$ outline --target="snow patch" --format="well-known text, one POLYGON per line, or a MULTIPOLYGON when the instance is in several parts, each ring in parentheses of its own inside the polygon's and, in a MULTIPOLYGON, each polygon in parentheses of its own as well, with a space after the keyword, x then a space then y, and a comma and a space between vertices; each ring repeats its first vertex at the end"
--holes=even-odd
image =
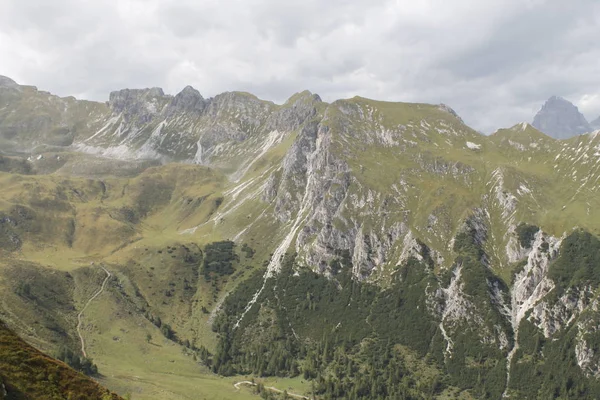
POLYGON ((521 184, 517 190, 517 192, 519 195, 530 194, 531 192, 531 191, 528 187, 523 184, 521 184))

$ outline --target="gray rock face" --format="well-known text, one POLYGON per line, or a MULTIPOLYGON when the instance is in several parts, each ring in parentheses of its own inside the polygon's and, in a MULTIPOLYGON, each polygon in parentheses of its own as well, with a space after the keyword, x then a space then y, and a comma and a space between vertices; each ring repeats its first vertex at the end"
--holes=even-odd
POLYGON ((600 128, 600 117, 598 117, 598 118, 591 122, 590 125, 591 126, 593 130, 599 130, 600 128))
POLYGON ((0 87, 17 88, 19 85, 13 80, 7 77, 0 75, 0 87))
POLYGON ((564 139, 588 132, 593 130, 583 115, 579 111, 577 107, 562 97, 554 96, 548 99, 534 118, 532 125, 536 128, 552 137, 559 139, 564 139))
POLYGON ((152 119, 152 115, 158 111, 156 105, 162 101, 166 96, 161 88, 153 88, 149 89, 127 89, 111 92, 109 98, 109 105, 115 114, 123 112, 127 120, 135 119, 138 124, 146 124, 152 119))
POLYGON ((171 102, 170 107, 174 110, 180 112, 186 112, 184 111, 193 112, 195 111, 200 112, 204 110, 207 104, 207 103, 201 95, 199 91, 194 88, 190 86, 186 86, 182 91, 175 96, 171 102))
POLYGON ((442 103, 439 106, 440 109, 449 113, 455 117, 461 122, 464 122, 460 116, 456 112, 456 111, 447 105, 442 103))
POLYGON ((289 130, 294 130, 301 126, 306 120, 316 115, 316 111, 315 106, 322 101, 318 95, 305 91, 305 92, 294 94, 285 104, 286 107, 276 113, 268 122, 267 129, 270 130, 278 130, 282 131, 289 130))

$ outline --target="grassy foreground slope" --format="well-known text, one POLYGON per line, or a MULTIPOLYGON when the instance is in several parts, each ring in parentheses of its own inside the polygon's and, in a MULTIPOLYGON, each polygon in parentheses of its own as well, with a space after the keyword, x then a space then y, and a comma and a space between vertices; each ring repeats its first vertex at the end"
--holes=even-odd
POLYGON ((26 343, 10 330, 0 320, 0 384, 4 385, 4 388, 0 387, 0 397, 4 399, 73 399, 90 399, 117 400, 122 398, 105 389, 91 379, 75 371, 66 365, 42 353, 26 343))
MULTIPOLYGON (((130 394, 134 400, 153 399, 247 399, 256 397, 248 387, 234 388, 235 383, 252 377, 222 378, 209 371, 181 341, 213 349, 215 338, 203 308, 213 309, 216 300, 233 287, 264 258, 257 256, 248 257, 236 247, 237 258, 233 262, 234 275, 207 279, 202 271, 203 255, 207 243, 224 238, 217 232, 206 237, 182 235, 181 231, 215 218, 222 203, 221 175, 215 170, 199 166, 171 164, 157 168, 150 168, 137 176, 125 178, 111 175, 95 179, 49 175, 25 175, 1 172, 0 233, 0 315, 8 325, 33 345, 52 355, 64 345, 78 354, 80 347, 76 330, 77 314, 100 287, 105 276, 99 265, 104 265, 113 275, 106 288, 84 311, 82 318, 81 332, 85 340, 87 352, 99 369, 102 384, 123 395, 130 394), (168 339, 160 329, 147 318, 159 318, 173 328, 174 340, 168 339)), ((298 382, 277 382, 269 380, 266 385, 303 392, 298 382)), ((35 375, 24 372, 29 378, 37 379, 35 375)))

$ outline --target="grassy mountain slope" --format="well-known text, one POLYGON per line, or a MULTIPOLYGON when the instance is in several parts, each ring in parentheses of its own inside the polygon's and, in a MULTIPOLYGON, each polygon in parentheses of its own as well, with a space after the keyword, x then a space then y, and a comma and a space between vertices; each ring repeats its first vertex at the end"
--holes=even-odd
POLYGON ((4 392, 3 399, 110 399, 116 400, 122 398, 103 388, 91 379, 73 370, 66 365, 42 353, 23 341, 0 321, 0 385, 0 396, 4 392))

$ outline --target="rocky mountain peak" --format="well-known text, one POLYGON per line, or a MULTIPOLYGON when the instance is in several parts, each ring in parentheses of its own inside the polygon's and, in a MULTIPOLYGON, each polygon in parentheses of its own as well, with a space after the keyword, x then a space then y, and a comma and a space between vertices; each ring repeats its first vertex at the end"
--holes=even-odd
POLYGON ((515 132, 520 132, 522 135, 533 134, 537 136, 549 138, 551 137, 541 131, 531 124, 527 122, 522 122, 517 124, 509 129, 515 132))
POLYGON ((198 90, 188 85, 179 93, 174 97, 171 103, 172 108, 178 111, 202 111, 206 106, 206 102, 198 90))
POLYGON ((530 123, 526 122, 521 122, 523 123, 518 124, 511 129, 520 129, 521 131, 525 131, 528 129, 532 128, 536 129, 530 123))
POLYGON ((499 129, 490 136, 496 138, 506 145, 524 152, 532 152, 539 148, 544 144, 553 143, 556 139, 553 138, 542 132, 527 122, 521 122, 508 129, 499 129))
POLYGON ((199 98, 203 99, 203 97, 197 89, 190 85, 187 85, 178 93, 173 97, 176 98, 180 99, 185 98, 192 98, 196 99, 199 98))
POLYGON ((439 108, 444 111, 449 113, 464 123, 464 122, 460 116, 456 113, 457 112, 447 105, 442 103, 442 104, 439 105, 439 108))
POLYGON ((225 92, 217 95, 211 99, 206 112, 213 117, 220 115, 223 116, 226 114, 236 116, 245 120, 252 119, 251 125, 256 125, 259 119, 263 119, 267 117, 266 113, 274 106, 271 102, 264 101, 249 93, 233 91, 234 92, 225 92))
POLYGON ((574 104, 563 98, 558 96, 553 96, 548 99, 534 118, 532 125, 541 131, 552 137, 559 139, 564 139, 588 132, 592 130, 590 125, 574 104))
POLYGON ((300 102, 306 102, 310 103, 317 102, 322 102, 321 98, 318 94, 314 94, 308 90, 304 90, 304 91, 296 93, 289 98, 285 103, 286 104, 292 104, 300 102))
POLYGON ((109 104, 115 112, 120 112, 129 107, 142 102, 146 102, 165 97, 165 95, 162 89, 157 87, 152 88, 140 89, 124 89, 111 92, 109 96, 109 104))
POLYGON ((2 90, 10 92, 17 92, 21 91, 21 86, 18 84, 13 80, 5 76, 0 75, 0 90, 2 90))
POLYGON ((13 80, 5 76, 0 75, 0 87, 10 87, 12 88, 20 86, 13 80))

